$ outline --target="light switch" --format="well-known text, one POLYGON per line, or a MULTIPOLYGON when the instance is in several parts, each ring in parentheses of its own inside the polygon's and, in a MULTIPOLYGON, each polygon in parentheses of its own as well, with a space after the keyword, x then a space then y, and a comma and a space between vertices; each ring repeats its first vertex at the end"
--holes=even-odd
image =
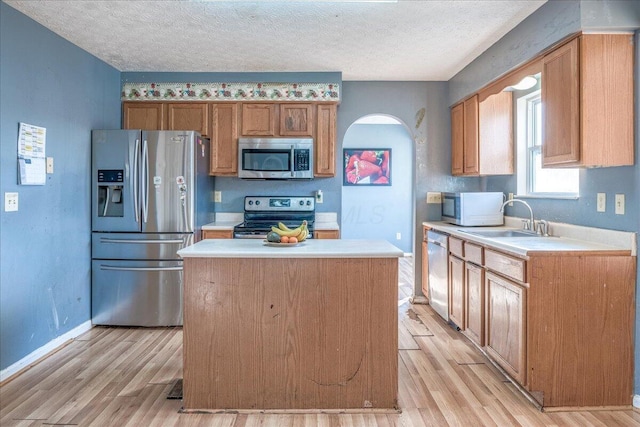
POLYGON ((214 202, 216 203, 220 203, 222 202, 222 198, 221 191, 215 191, 214 194, 214 202))
POLYGON ((5 195, 5 212, 19 211, 18 210, 18 193, 16 192, 6 192, 5 195))
POLYGON ((615 197, 615 214, 622 215, 624 215, 625 211, 625 195, 623 194, 616 194, 615 197))
POLYGON ((53 174, 54 172, 54 164, 53 157, 47 157, 46 160, 46 173, 49 174, 53 174))
POLYGON ((606 210, 606 193, 597 193, 597 212, 605 212, 606 210))

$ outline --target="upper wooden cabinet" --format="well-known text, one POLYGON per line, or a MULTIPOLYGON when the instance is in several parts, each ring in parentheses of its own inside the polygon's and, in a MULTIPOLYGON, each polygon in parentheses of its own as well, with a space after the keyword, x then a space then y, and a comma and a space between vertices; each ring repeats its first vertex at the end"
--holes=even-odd
POLYGON ((505 91, 490 96, 479 103, 479 162, 478 169, 480 175, 503 175, 514 174, 514 148, 513 125, 513 111, 512 92, 505 91))
POLYGON ((573 167, 577 166, 592 167, 634 165, 633 114, 633 36, 628 34, 583 34, 549 53, 543 58, 542 79, 543 137, 543 166, 573 167))
POLYGON ((513 149, 512 98, 511 92, 501 92, 487 97, 480 102, 477 94, 453 107, 451 111, 452 169, 452 175, 467 176, 490 175, 512 174, 514 165, 513 149))
POLYGON ((236 176, 238 171, 237 158, 238 137, 301 137, 314 138, 314 177, 333 177, 336 173, 336 127, 337 103, 247 102, 193 102, 124 101, 123 106, 123 128, 128 129, 159 130, 194 130, 211 139, 211 152, 210 175, 236 176))
POLYGON ((336 170, 335 166, 336 160, 336 126, 337 104, 321 104, 317 106, 317 128, 314 143, 314 160, 315 166, 314 175, 317 177, 330 177, 335 176, 336 170))
POLYGON ((210 103, 211 125, 210 175, 229 176, 236 176, 238 171, 237 165, 238 157, 238 104, 234 103, 210 103))
POLYGON ((193 130, 197 131, 203 136, 209 136, 209 126, 208 103, 203 103, 189 102, 187 103, 167 103, 165 106, 166 112, 165 129, 170 130, 193 130))
POLYGON ((123 102, 123 129, 161 130, 164 130, 164 104, 156 102, 123 102))
POLYGON ((478 142, 478 95, 474 96, 453 107, 451 111, 451 124, 452 128, 451 132, 452 150, 452 175, 475 175, 479 174, 479 159, 478 155, 479 151, 478 142))
POLYGON ((309 104, 280 104, 280 119, 279 134, 282 136, 292 136, 313 137, 313 132, 314 119, 313 116, 313 105, 309 104))
POLYGON ((259 136, 272 137, 276 136, 277 114, 277 105, 272 103, 242 103, 241 126, 241 136, 259 136))

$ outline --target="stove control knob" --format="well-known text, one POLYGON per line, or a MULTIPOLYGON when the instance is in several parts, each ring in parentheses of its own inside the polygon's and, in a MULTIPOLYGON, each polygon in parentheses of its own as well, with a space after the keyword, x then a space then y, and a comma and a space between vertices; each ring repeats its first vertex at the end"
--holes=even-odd
POLYGON ((256 205, 260 205, 260 201, 258 200, 254 203, 256 203, 256 205))
POLYGON ((248 203, 249 205, 253 205, 253 201, 251 200, 249 200, 248 203))
POLYGON ((304 201, 300 200, 299 203, 301 206, 304 205, 304 201))
POLYGON ((312 205, 311 204, 310 200, 307 200, 306 205, 308 206, 312 205))

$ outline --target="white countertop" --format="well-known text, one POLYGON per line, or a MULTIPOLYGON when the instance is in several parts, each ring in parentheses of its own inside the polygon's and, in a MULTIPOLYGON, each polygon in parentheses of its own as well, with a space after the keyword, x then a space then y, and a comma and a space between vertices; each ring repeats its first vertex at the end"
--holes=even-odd
POLYGON ((397 258, 403 256, 403 251, 385 240, 327 239, 307 240, 296 245, 268 246, 260 239, 206 239, 198 242, 177 252, 183 258, 191 257, 232 258, 397 258))
MULTIPOLYGON (((233 230, 233 227, 243 222, 243 213, 216 213, 216 220, 208 224, 202 226, 202 230, 233 230)), ((339 230, 339 226, 337 220, 337 213, 333 212, 327 213, 316 213, 314 225, 314 229, 319 230, 339 230)))
POLYGON ((486 237, 465 233, 467 231, 511 229, 517 230, 520 228, 512 226, 520 222, 518 218, 516 222, 508 221, 504 227, 464 227, 442 222, 423 222, 424 225, 462 239, 480 244, 484 246, 491 247, 519 256, 526 256, 536 254, 563 252, 593 253, 598 252, 626 252, 635 257, 637 250, 636 233, 576 226, 568 224, 550 223, 551 237, 486 237))

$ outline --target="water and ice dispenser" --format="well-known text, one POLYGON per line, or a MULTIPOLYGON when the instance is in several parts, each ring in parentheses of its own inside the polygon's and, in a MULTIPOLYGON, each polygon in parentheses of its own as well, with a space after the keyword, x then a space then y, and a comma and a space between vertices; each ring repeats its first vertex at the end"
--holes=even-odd
POLYGON ((122 217, 124 212, 123 186, 124 180, 124 170, 106 170, 100 169, 98 172, 98 216, 103 217, 122 217))

